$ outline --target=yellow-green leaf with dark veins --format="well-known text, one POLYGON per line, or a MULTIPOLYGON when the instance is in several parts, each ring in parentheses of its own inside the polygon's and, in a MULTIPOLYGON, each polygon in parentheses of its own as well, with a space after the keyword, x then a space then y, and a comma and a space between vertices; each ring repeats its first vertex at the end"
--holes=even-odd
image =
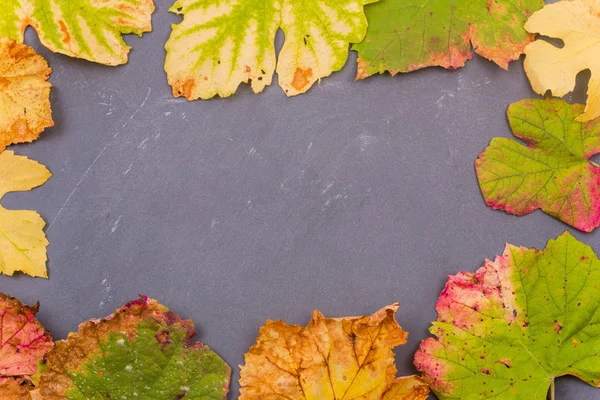
POLYGON ((378 0, 309 0, 300 2, 293 0, 268 0, 259 2, 243 0, 177 0, 169 10, 184 17, 182 22, 173 26, 171 35, 165 46, 167 53, 165 68, 174 96, 184 96, 189 100, 201 98, 206 99, 216 96, 227 97, 234 93, 242 82, 250 82, 254 93, 260 92, 271 83, 276 68, 280 85, 289 97, 305 92, 318 80, 342 68, 347 59, 349 43, 362 41, 368 24, 362 6, 378 0), (284 44, 276 62, 274 43, 275 34, 280 27, 286 35, 284 44))
POLYGON ((596 387, 600 387, 600 262, 590 247, 580 242, 567 232, 554 240, 550 240, 543 251, 508 245, 503 254, 492 261, 486 260, 483 266, 474 273, 462 272, 450 277, 436 304, 438 316, 429 331, 435 336, 422 342, 413 361, 440 400, 453 399, 469 400, 482 399, 507 400, 546 400, 550 388, 556 377, 572 375, 596 387))
POLYGON ((515 136, 525 142, 528 146, 507 138, 494 138, 475 163, 481 190, 487 205, 517 215, 525 215, 538 209, 580 230, 589 232, 600 225, 600 167, 588 159, 600 151, 600 119, 584 123, 575 120, 583 110, 583 105, 572 105, 560 100, 538 100, 526 99, 509 106, 508 117, 515 136))
POLYGON ((0 0, 0 37, 10 37, 22 43, 25 29, 30 25, 35 29, 43 45, 55 52, 108 65, 126 64, 130 47, 123 40, 121 35, 133 33, 140 35, 151 30, 151 17, 154 7, 152 0, 0 0))
POLYGON ((91 320, 80 325, 78 332, 69 334, 66 340, 58 341, 40 365, 40 373, 33 377, 36 389, 30 393, 33 400, 138 399, 175 400, 214 400, 225 399, 229 386, 230 368, 218 355, 200 342, 190 343, 195 334, 193 321, 181 320, 178 315, 156 301, 145 296, 140 298, 127 304, 108 317, 98 320, 91 320))
POLYGON ((462 67, 472 56, 471 44, 477 54, 492 61, 506 69, 509 62, 518 58, 523 52, 525 46, 532 41, 533 36, 525 31, 523 26, 529 16, 544 5, 544 0, 522 0, 518 1, 504 0, 384 0, 365 8, 369 24, 367 35, 362 42, 352 47, 359 54, 357 79, 365 78, 374 74, 388 71, 393 74, 400 72, 408 72, 431 66, 439 66, 451 69, 462 67))

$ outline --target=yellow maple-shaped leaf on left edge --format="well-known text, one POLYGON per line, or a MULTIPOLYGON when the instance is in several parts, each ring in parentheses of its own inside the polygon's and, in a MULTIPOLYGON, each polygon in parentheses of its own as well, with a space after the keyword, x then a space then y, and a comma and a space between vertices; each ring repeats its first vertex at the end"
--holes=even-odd
POLYGON ((564 0, 556 3, 547 5, 541 10, 533 14, 525 24, 525 29, 531 33, 536 33, 557 39, 561 39, 565 44, 561 49, 543 40, 538 40, 528 45, 525 49, 526 57, 524 63, 524 67, 533 89, 539 94, 543 94, 549 89, 553 95, 561 97, 574 89, 576 81, 576 75, 580 72, 588 69, 592 72, 588 87, 588 97, 585 112, 576 119, 582 123, 600 117, 600 0, 564 0))
POLYGON ((261 328, 256 342, 245 356, 245 363, 240 372, 240 400, 317 400, 350 399, 373 400, 425 400, 429 392, 428 386, 415 376, 396 378, 393 348, 406 342, 407 335, 394 318, 399 305, 395 303, 382 309, 370 316, 338 318, 326 318, 316 310, 308 326, 289 325, 282 321, 269 321, 261 328))
POLYGON ((8 145, 36 140, 44 129, 54 125, 52 118, 49 98, 51 85, 48 80, 52 70, 44 58, 27 45, 21 44, 10 38, 0 38, 0 151, 4 150, 8 145))
MULTIPOLYGON (((39 214, 33 211, 23 210, 8 210, 0 206, 0 272, 11 276, 17 270, 32 276, 47 278, 46 263, 46 249, 48 242, 43 231, 45 223, 39 214)), ((6 150, 0 154, 0 198, 9 192, 30 190, 45 183, 51 175, 47 168, 37 162, 22 156, 15 155, 12 151, 6 150)))

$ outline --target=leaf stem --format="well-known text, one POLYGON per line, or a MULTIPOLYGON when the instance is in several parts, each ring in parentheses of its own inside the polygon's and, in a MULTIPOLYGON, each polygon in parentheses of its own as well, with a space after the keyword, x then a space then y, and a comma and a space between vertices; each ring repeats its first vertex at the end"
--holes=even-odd
POLYGON ((550 395, 550 400, 555 400, 555 380, 552 380, 551 384, 550 395))

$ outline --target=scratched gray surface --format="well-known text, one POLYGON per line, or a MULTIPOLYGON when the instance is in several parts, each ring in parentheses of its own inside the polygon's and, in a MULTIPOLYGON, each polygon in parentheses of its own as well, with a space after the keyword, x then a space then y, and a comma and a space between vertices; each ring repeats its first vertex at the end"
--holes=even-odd
MULTIPOLYGON (((234 368, 231 398, 238 397, 238 365, 266 319, 284 319, 291 323, 307 323, 314 308, 332 316, 365 314, 398 300, 402 304, 397 318, 410 335, 407 345, 397 350, 399 374, 413 373, 411 357, 435 316, 434 303, 448 275, 463 269, 472 270, 502 251, 505 243, 541 247, 567 227, 538 211, 520 219, 485 207, 478 188, 472 162, 494 136, 511 136, 504 112, 510 103, 533 95, 518 61, 506 72, 478 57, 456 72, 430 69, 392 78, 389 74, 354 83, 355 59, 354 53, 345 68, 301 96, 287 100, 277 85, 256 96, 245 86, 232 98, 191 102, 172 98, 162 67, 170 23, 178 20, 167 12, 167 1, 161 0, 154 16, 154 33, 126 39, 133 47, 128 66, 109 68, 49 53, 30 31, 27 40, 47 58, 54 69, 52 99, 56 126, 31 145, 13 146, 13 150, 44 163, 55 174, 45 186, 28 193, 8 194, 4 206, 38 210, 47 222, 50 280, 0 276, 0 289, 30 303, 41 301, 40 321, 62 339, 82 321, 106 315, 139 293, 151 295, 197 325, 198 335, 234 368)), ((573 379, 558 380, 557 399, 598 399, 598 392, 573 379)), ((599 233, 575 235, 600 251, 599 233)))

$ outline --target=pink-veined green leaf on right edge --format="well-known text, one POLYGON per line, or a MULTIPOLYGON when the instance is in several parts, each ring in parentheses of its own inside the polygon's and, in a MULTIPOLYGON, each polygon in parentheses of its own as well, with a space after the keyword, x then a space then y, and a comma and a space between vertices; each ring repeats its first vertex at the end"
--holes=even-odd
POLYGON ((530 15, 544 5, 544 0, 521 0, 517 2, 509 0, 381 0, 380 2, 365 6, 365 10, 369 24, 366 37, 361 43, 352 46, 359 54, 357 80, 388 71, 393 75, 400 72, 408 72, 431 66, 439 66, 451 69, 462 67, 466 61, 472 58, 471 45, 476 53, 506 69, 510 61, 518 59, 526 46, 534 37, 523 29, 525 22, 530 15))
POLYGON ((600 384, 600 262, 590 247, 578 241, 570 233, 566 232, 554 240, 550 240, 543 251, 508 245, 503 254, 492 261, 488 260, 474 273, 462 272, 450 277, 436 304, 438 317, 430 329, 433 337, 422 342, 415 356, 414 363, 439 399, 545 400, 556 377, 571 374, 597 388, 600 384))
POLYGON ((585 107, 578 104, 572 105, 558 99, 541 100, 527 99, 513 104, 508 108, 508 118, 514 135, 525 144, 506 138, 494 138, 477 160, 475 164, 481 190, 487 205, 517 215, 525 215, 538 209, 582 231, 590 232, 600 224, 600 167, 588 159, 600 151, 600 119, 587 122, 575 121, 585 107))

